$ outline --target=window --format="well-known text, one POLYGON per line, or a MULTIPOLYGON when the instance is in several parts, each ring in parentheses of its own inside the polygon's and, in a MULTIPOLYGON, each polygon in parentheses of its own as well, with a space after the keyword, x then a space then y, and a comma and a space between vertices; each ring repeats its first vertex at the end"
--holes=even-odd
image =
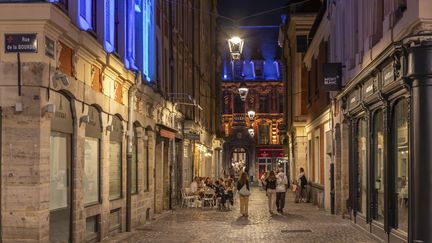
POLYGON ((114 52, 118 53, 119 51, 120 36, 119 34, 120 16, 121 7, 120 6, 120 0, 114 0, 114 52))
POLYGON ((133 139, 132 149, 132 153, 131 172, 131 187, 130 189, 132 194, 136 194, 138 191, 138 174, 137 176, 138 170, 138 139, 136 136, 136 128, 135 131, 135 135, 133 139))
POLYGON ((304 53, 307 51, 308 45, 307 40, 307 36, 305 35, 300 35, 302 36, 297 36, 296 39, 297 52, 304 53))
MULTIPOLYGON (((149 176, 149 143, 148 139, 149 139, 147 135, 144 137, 145 149, 145 157, 144 174, 145 178, 144 179, 144 191, 149 191, 149 183, 150 185, 149 176)), ((184 154, 187 155, 187 153, 184 154)))
POLYGON ((239 94, 235 94, 234 99, 234 113, 244 113, 245 111, 244 107, 244 103, 241 99, 240 95, 239 94))
POLYGON ((269 125, 265 124, 261 124, 260 126, 259 124, 259 144, 266 145, 264 144, 269 144, 270 140, 269 139, 269 125))
POLYGON ((50 242, 61 242, 69 238, 70 210, 70 135, 65 133, 57 132, 51 132, 50 141, 50 199, 49 203, 50 213, 50 242))
POLYGON ((121 124, 121 120, 116 116, 114 116, 111 125, 113 130, 110 132, 109 157, 109 199, 112 200, 121 198, 122 194, 122 149, 123 129, 121 124))
POLYGON ((408 115, 407 101, 403 100, 398 102, 394 107, 393 126, 392 133, 394 134, 393 141, 393 155, 395 166, 395 176, 394 180, 395 184, 395 189, 397 201, 396 212, 397 217, 396 224, 397 222, 396 228, 406 232, 408 231, 408 210, 409 192, 408 188, 409 174, 409 163, 408 140, 408 130, 407 113, 408 115))
POLYGON ((91 30, 96 33, 97 31, 97 0, 91 0, 91 30))
POLYGON ((117 199, 121 197, 121 143, 111 141, 109 147, 109 159, 110 163, 109 174, 110 174, 109 181, 109 198, 110 200, 115 199, 117 199))
POLYGON ((366 199, 367 191, 367 180, 366 165, 367 157, 366 151, 367 147, 366 143, 367 131, 367 125, 365 119, 360 119, 358 124, 357 137, 357 150, 358 176, 358 209, 357 207, 358 212, 365 214, 367 209, 366 199))
POLYGON ((98 138, 86 137, 84 147, 84 178, 83 182, 84 188, 84 204, 97 203, 99 200, 99 174, 100 158, 99 151, 100 145, 100 141, 98 138))
POLYGON ((264 94, 266 95, 260 95, 259 100, 260 98, 259 103, 259 112, 262 113, 269 113, 269 101, 268 94, 264 94))
POLYGON ((315 178, 315 182, 319 184, 321 183, 321 169, 320 150, 320 138, 318 135, 314 140, 314 164, 315 178))
POLYGON ((382 111, 378 111, 374 116, 373 125, 373 144, 374 176, 374 187, 373 194, 372 198, 374 199, 374 208, 373 219, 382 222, 384 221, 384 136, 383 119, 383 115, 382 111))

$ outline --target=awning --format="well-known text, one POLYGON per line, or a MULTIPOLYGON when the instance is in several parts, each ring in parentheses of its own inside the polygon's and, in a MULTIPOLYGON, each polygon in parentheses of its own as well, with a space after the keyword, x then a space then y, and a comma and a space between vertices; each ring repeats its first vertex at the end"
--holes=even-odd
POLYGON ((159 131, 159 135, 166 138, 171 139, 177 138, 176 137, 176 135, 178 131, 174 129, 169 127, 162 124, 158 124, 156 125, 159 131))

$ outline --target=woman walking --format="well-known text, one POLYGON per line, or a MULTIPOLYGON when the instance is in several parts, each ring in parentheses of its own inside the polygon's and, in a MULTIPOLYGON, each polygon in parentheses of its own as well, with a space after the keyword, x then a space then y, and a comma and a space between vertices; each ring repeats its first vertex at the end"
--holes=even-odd
POLYGON ((269 210, 270 214, 273 214, 276 208, 276 189, 277 181, 274 170, 273 172, 272 170, 269 174, 268 178, 265 181, 266 189, 266 193, 268 197, 268 202, 269 210))
POLYGON ((237 189, 239 194, 240 204, 240 212, 244 217, 248 217, 248 204, 250 192, 249 182, 247 176, 247 174, 243 172, 238 182, 237 183, 237 189))

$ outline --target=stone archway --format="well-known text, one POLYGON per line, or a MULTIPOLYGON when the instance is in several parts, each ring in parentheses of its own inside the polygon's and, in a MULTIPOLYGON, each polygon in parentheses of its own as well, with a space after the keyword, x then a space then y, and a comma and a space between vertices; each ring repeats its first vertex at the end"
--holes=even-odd
POLYGON ((244 161, 245 170, 249 176, 253 176, 255 173, 255 164, 256 158, 255 145, 255 141, 250 135, 246 127, 233 127, 231 135, 227 138, 224 144, 223 149, 223 166, 225 175, 229 176, 230 167, 232 162, 232 156, 235 150, 240 148, 244 149, 245 155, 245 163, 244 161))

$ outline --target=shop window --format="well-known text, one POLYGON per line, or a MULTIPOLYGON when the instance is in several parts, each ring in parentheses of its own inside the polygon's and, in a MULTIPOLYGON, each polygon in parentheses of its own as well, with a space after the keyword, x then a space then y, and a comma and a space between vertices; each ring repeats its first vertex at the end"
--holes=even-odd
POLYGON ((112 130, 110 133, 109 156, 109 199, 112 200, 121 198, 122 194, 121 192, 122 184, 122 145, 123 131, 120 119, 116 116, 114 116, 111 126, 112 126, 112 130))
POLYGON ((373 142, 374 150, 373 148, 374 172, 374 187, 373 194, 374 204, 374 208, 373 219, 382 222, 384 221, 384 136, 383 119, 383 115, 382 111, 378 111, 374 116, 373 125, 373 142))
POLYGON ((102 130, 100 118, 100 113, 95 107, 91 106, 89 108, 88 114, 90 121, 86 125, 85 137, 84 144, 84 177, 83 181, 84 191, 84 203, 88 205, 89 204, 99 203, 100 198, 100 142, 102 130))
POLYGON ((60 64, 59 65, 59 70, 65 74, 69 76, 72 76, 73 72, 72 58, 73 58, 73 49, 64 44, 60 42, 61 49, 59 59, 60 64))
POLYGON ((84 204, 97 203, 99 200, 99 167, 100 161, 99 150, 100 142, 98 138, 86 137, 84 147, 85 154, 84 159, 84 178, 83 182, 84 186, 84 204))
POLYGON ((408 231, 408 210, 409 192, 408 188, 409 176, 409 162, 408 139, 408 120, 407 113, 408 115, 407 101, 405 100, 399 102, 394 106, 393 125, 392 133, 394 134, 393 141, 393 156, 395 164, 395 189, 397 201, 396 211, 397 218, 395 226, 399 229, 406 232, 408 231))
POLYGON ((357 208, 358 212, 365 214, 367 209, 366 194, 367 196, 367 179, 366 166, 367 156, 366 152, 367 148, 366 142, 367 132, 367 124, 365 119, 360 119, 358 124, 357 137, 357 151, 358 181, 358 206, 357 208))
POLYGON ((136 128, 134 128, 135 130, 135 135, 133 139, 132 149, 132 153, 131 172, 131 187, 130 189, 132 194, 136 194, 138 191, 138 174, 137 176, 138 168, 138 139, 136 135, 136 128))
POLYGON ((98 216, 94 216, 86 219, 86 231, 85 236, 86 242, 98 242, 99 240, 99 223, 98 216))

